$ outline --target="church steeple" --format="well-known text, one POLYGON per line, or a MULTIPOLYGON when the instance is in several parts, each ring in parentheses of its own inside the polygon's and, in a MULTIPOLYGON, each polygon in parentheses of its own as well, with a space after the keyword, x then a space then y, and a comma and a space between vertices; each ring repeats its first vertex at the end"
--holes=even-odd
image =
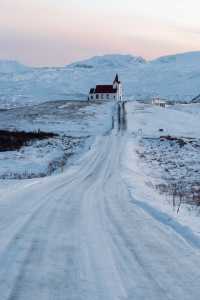
POLYGON ((117 73, 115 79, 113 83, 120 83, 119 80, 118 74, 117 73))

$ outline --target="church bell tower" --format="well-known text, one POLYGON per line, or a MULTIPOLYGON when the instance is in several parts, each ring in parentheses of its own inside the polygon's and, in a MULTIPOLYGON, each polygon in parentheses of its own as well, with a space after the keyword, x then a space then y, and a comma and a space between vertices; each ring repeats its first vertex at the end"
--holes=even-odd
POLYGON ((117 73, 113 83, 113 88, 116 89, 117 89, 117 99, 118 101, 122 101, 122 84, 119 80, 119 77, 117 73))

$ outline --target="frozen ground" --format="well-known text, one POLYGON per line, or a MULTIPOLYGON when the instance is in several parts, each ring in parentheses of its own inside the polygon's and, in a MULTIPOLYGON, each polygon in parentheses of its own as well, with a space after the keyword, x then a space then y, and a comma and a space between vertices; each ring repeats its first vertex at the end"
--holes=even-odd
MULTIPOLYGON (((183 225, 188 225, 198 236, 200 233, 200 227, 199 222, 200 212, 199 208, 194 202, 198 203, 199 197, 193 201, 192 197, 193 189, 199 189, 200 181, 200 125, 199 121, 200 111, 200 104, 195 104, 170 106, 165 109, 137 103, 127 103, 129 139, 126 150, 125 171, 125 176, 130 188, 131 192, 141 200, 142 198, 147 211, 149 205, 149 212, 153 207, 167 214, 164 218, 164 223, 167 218, 173 223, 173 219, 179 222, 183 225), (175 184, 177 187, 177 193, 175 201, 175 207, 173 207, 173 192, 171 189, 175 184), (177 211, 179 204, 179 199, 180 193, 183 193, 183 203, 177 216, 177 211), (160 138, 160 136, 169 136, 176 138, 171 141, 166 138, 160 138), (179 144, 176 139, 183 141, 184 143, 179 144), (130 187, 134 186, 134 190, 130 187)), ((182 231, 187 232, 187 228, 183 228, 182 231)), ((159 218, 159 211, 157 211, 157 216, 159 218)))
POLYGON ((112 119, 109 117, 112 115, 113 103, 97 103, 61 101, 50 102, 30 107, 0 111, 0 129, 34 131, 40 130, 48 132, 58 133, 60 135, 55 138, 31 143, 30 146, 22 148, 18 151, 0 152, 0 178, 8 179, 15 178, 25 178, 42 177, 57 172, 63 172, 65 165, 70 163, 82 153, 88 149, 93 141, 95 136, 104 134, 112 128, 112 119))
MULTIPOLYGON (((199 257, 200 239, 190 226, 184 226, 174 217, 166 212, 166 207, 151 186, 146 186, 151 177, 146 175, 138 163, 140 161, 135 151, 139 141, 137 136, 132 134, 142 127, 144 132, 146 127, 142 106, 128 104, 128 130, 115 123, 115 128, 110 134, 98 135, 90 150, 61 174, 45 178, 17 181, 13 181, 13 185, 7 181, 2 183, 0 206, 0 291, 2 300, 47 300, 51 299, 68 300, 159 300, 163 299, 178 300, 199 300, 200 290, 199 280, 200 276, 200 262, 199 257)), ((148 128, 148 135, 156 133, 156 125, 160 125, 158 119, 154 125, 155 115, 160 117, 160 121, 163 126, 163 117, 164 111, 147 108, 148 121, 152 120, 152 133, 148 128)))

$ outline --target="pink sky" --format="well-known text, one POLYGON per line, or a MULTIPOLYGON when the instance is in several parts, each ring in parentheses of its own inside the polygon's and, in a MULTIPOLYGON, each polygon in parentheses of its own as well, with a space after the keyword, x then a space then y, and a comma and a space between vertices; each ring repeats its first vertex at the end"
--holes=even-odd
POLYGON ((39 66, 46 65, 63 65, 73 61, 78 60, 92 56, 111 53, 126 53, 143 56, 144 58, 151 59, 163 55, 196 50, 200 50, 200 19, 199 17, 200 5, 197 0, 170 0, 166 1, 154 0, 78 0, 0 0, 0 59, 16 59, 26 64, 39 66))

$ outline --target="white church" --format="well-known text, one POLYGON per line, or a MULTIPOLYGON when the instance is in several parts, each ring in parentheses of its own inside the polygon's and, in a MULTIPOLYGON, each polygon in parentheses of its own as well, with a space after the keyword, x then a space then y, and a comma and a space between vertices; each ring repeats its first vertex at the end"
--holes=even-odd
POLYGON ((114 81, 112 85, 96 85, 96 88, 91 88, 89 94, 88 100, 112 100, 121 101, 123 97, 122 92, 122 84, 119 80, 118 75, 117 73, 114 81))

